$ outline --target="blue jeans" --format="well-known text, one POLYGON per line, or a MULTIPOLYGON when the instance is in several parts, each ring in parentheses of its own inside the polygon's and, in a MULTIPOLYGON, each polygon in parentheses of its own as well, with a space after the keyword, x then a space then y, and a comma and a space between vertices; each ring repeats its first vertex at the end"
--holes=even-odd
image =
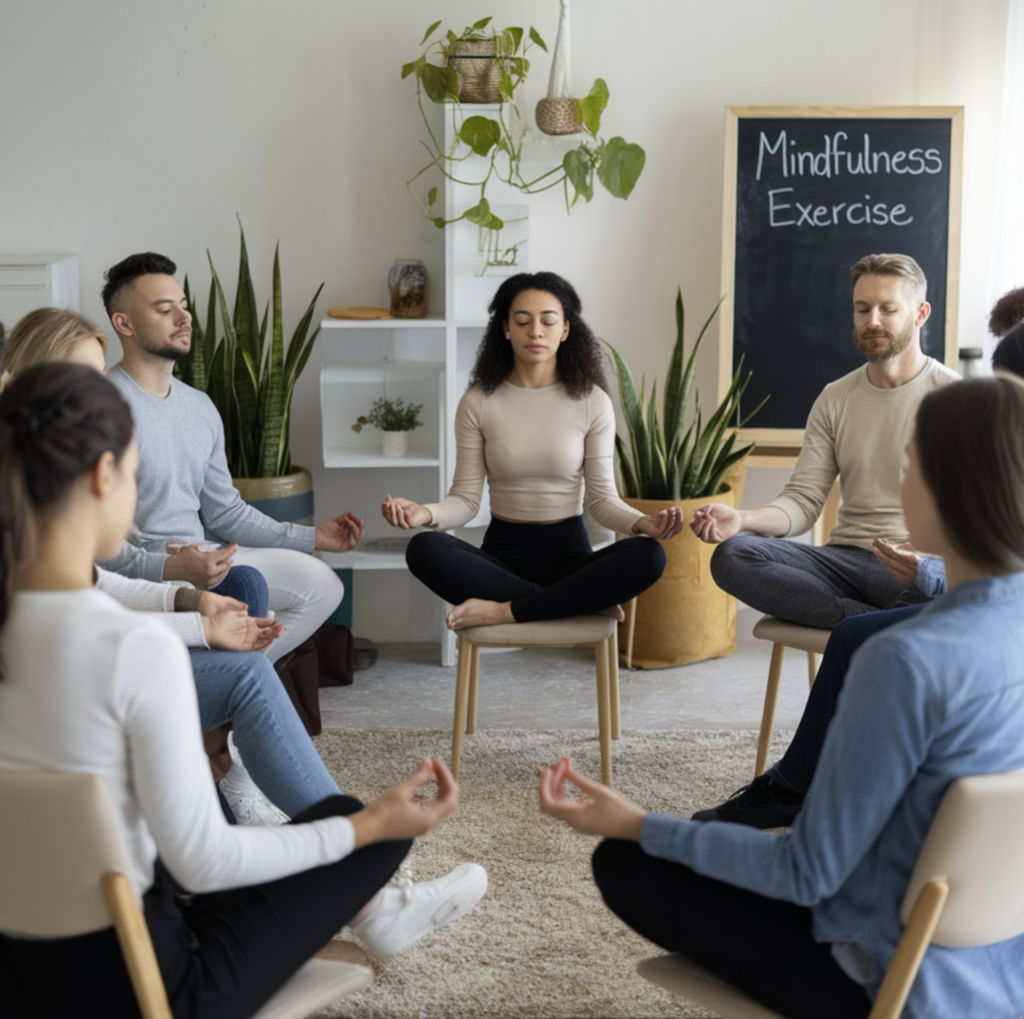
POLYGON ((923 608, 922 604, 857 615, 840 621, 833 630, 825 650, 800 723, 785 754, 768 772, 771 778, 793 791, 805 794, 811 784, 825 739, 854 652, 873 635, 917 614, 923 608))
POLYGON ((269 593, 267 582, 259 570, 252 566, 238 565, 231 567, 225 577, 211 592, 226 597, 237 599, 247 605, 250 616, 261 618, 267 617, 269 593))
POLYGON ((269 799, 291 818, 329 796, 337 795, 339 791, 315 749, 272 665, 263 653, 192 649, 189 653, 194 674, 203 733, 230 721, 233 726, 235 743, 252 778, 269 799))

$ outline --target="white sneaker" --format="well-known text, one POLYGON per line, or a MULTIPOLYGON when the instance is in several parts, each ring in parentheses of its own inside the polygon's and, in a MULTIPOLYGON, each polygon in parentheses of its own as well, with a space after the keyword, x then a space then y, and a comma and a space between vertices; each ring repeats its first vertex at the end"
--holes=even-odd
POLYGON ((467 863, 457 867, 443 877, 429 881, 413 883, 405 868, 397 886, 386 886, 381 904, 367 917, 350 928, 366 947, 383 960, 402 950, 433 931, 467 913, 483 897, 487 887, 487 874, 483 867, 474 863, 467 863))
POLYGON ((288 817, 266 798, 245 768, 231 735, 229 735, 228 744, 232 765, 225 777, 218 784, 220 790, 240 825, 280 825, 288 822, 288 817))

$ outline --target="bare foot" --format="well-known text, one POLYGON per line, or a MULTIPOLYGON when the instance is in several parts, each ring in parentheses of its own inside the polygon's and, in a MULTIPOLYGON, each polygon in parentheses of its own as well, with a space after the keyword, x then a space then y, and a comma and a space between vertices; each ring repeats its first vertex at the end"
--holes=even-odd
POLYGON ((599 610, 596 614, 605 615, 615 619, 619 622, 625 622, 625 615, 624 611, 620 605, 616 605, 603 610, 599 610))
POLYGON ((479 599, 469 599, 451 610, 446 617, 446 624, 450 629, 455 630, 474 626, 512 623, 516 622, 511 612, 510 603, 501 603, 479 599))

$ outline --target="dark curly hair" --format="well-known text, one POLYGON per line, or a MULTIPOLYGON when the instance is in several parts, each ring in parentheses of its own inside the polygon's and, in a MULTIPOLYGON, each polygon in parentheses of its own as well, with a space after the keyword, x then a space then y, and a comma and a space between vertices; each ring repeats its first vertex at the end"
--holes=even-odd
POLYGON ((570 328, 566 341, 559 346, 556 356, 557 377, 573 400, 587 395, 595 385, 607 390, 603 353, 596 337, 581 316, 582 304, 576 291, 568 281, 553 272, 518 273, 506 279, 499 287, 489 305, 490 318, 478 350, 469 385, 479 385, 488 396, 507 380, 513 368, 514 356, 511 345, 505 337, 505 328, 514 298, 524 291, 537 290, 549 293, 558 299, 570 328))
POLYGON ((994 305, 990 314, 989 329, 994 336, 1001 337, 1005 335, 1016 326, 1024 322, 1024 287, 1011 290, 1003 295, 994 305))

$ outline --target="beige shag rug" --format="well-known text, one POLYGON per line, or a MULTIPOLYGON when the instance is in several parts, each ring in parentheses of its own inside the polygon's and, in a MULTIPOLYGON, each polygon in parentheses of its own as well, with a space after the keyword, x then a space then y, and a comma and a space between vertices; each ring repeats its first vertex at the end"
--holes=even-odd
MULTIPOLYGON (((463 752, 460 805, 457 814, 416 843, 408 859, 417 880, 437 877, 465 860, 482 863, 490 875, 487 895, 471 913, 381 965, 375 962, 375 982, 367 989, 317 1014, 320 1019, 337 1016, 394 1019, 433 1017, 476 1019, 515 1017, 704 1017, 712 1014, 649 983, 635 974, 635 962, 660 951, 624 926, 604 906, 590 876, 590 854, 596 842, 539 813, 535 789, 536 766, 566 753, 578 769, 595 777, 600 774, 597 734, 583 731, 534 732, 486 729, 466 738, 463 752)), ((627 732, 613 744, 614 785, 646 808, 685 815, 719 802, 752 777, 756 743, 755 732, 627 732)), ((367 801, 406 775, 423 756, 449 757, 451 732, 399 730, 328 730, 314 742, 342 790, 367 801)), ((776 757, 784 750, 789 734, 780 734, 771 750, 776 757)))

